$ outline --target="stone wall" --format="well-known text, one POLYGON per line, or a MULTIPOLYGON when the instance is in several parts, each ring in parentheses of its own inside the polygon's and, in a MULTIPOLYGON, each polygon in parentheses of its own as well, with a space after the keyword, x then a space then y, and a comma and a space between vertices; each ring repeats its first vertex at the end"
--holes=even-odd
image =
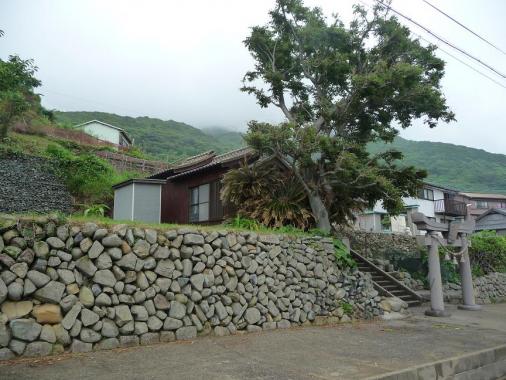
MULTIPOLYGON (((506 302, 506 273, 491 273, 486 275, 474 278, 473 281, 476 303, 479 304, 487 304, 499 302, 506 302)), ((450 284, 446 284, 444 289, 446 301, 453 304, 460 304, 462 301, 462 294, 461 285, 452 283, 450 284)))
POLYGON ((486 304, 496 302, 502 302, 506 301, 506 273, 490 273, 490 274, 476 278, 474 281, 474 285, 477 299, 477 303, 486 304))
POLYGON ((118 225, 108 229, 89 223, 82 225, 60 225, 54 220, 42 219, 21 221, 0 238, 0 306, 0 358, 7 359, 17 355, 30 356, 46 355, 65 351, 80 352, 192 338, 205 334, 228 335, 242 330, 255 331, 318 323, 325 317, 334 322, 344 322, 354 318, 369 318, 383 313, 379 303, 383 300, 373 288, 369 276, 355 270, 339 268, 336 264, 332 241, 324 238, 298 238, 274 235, 259 235, 253 232, 206 231, 186 229, 159 231, 118 225))
POLYGON ((72 208, 72 199, 70 194, 64 185, 51 171, 46 160, 42 158, 22 155, 2 155, 0 159, 0 212, 18 213, 19 212, 35 212, 46 213, 52 211, 60 211, 68 214, 72 208))
POLYGON ((390 233, 380 233, 368 232, 351 229, 342 229, 338 231, 339 235, 347 238, 350 240, 351 248, 361 253, 367 257, 390 259, 392 254, 396 253, 411 257, 418 256, 420 249, 414 236, 390 233))

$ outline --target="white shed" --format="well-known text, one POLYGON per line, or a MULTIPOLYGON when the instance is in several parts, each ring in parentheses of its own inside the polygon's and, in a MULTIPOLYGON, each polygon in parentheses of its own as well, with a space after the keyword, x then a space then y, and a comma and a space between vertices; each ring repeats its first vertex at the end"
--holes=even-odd
POLYGON ((160 223, 161 219, 161 200, 162 186, 167 181, 154 179, 131 179, 113 186, 114 192, 113 220, 117 220, 140 221, 154 223, 160 223))
POLYGON ((118 146, 125 147, 132 145, 132 141, 126 132, 126 131, 121 128, 114 126, 98 120, 92 120, 75 126, 76 129, 79 129, 88 134, 102 141, 109 142, 118 146))

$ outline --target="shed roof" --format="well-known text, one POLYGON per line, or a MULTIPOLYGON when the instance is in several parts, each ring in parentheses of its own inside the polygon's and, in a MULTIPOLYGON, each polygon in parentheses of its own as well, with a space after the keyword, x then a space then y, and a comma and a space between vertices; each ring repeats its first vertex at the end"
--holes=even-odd
POLYGON ((132 145, 132 141, 127 132, 123 129, 119 127, 100 121, 95 119, 96 120, 91 120, 74 126, 76 129, 92 123, 98 123, 100 124, 116 130, 120 131, 128 142, 132 145))
POLYGON ((476 219, 476 225, 475 230, 506 230, 506 209, 498 209, 494 208, 487 211, 478 217, 476 219), (498 218, 491 218, 491 215, 498 215, 498 218))
POLYGON ((116 184, 111 187, 114 189, 118 189, 135 183, 153 185, 161 185, 165 184, 166 181, 162 179, 158 179, 138 178, 133 178, 135 179, 130 179, 116 184))

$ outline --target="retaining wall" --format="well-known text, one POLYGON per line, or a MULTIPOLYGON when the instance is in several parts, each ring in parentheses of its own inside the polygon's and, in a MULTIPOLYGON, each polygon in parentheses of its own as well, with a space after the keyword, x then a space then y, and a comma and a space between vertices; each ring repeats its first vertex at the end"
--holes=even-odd
POLYGON ((391 259, 393 255, 400 254, 404 257, 419 257, 420 249, 416 241, 416 237, 408 235, 389 233, 376 233, 344 228, 339 231, 339 235, 346 237, 350 240, 351 247, 360 252, 365 256, 370 258, 385 259, 391 259))
MULTIPOLYGON (((476 302, 478 304, 487 304, 499 302, 506 302, 506 273, 493 272, 483 276, 477 277, 473 279, 473 284, 476 302)), ((451 283, 445 285, 444 292, 445 290, 445 300, 450 303, 454 304, 458 304, 462 303, 462 293, 461 286, 458 284, 451 283)))
POLYGON ((60 211, 68 214, 72 208, 72 198, 65 186, 52 172, 48 162, 42 158, 22 155, 4 155, 0 157, 0 212, 16 213, 23 212, 36 212, 45 213, 53 211, 60 211))
POLYGON ((378 293, 373 289, 370 277, 356 270, 341 268, 337 265, 332 240, 324 238, 307 238, 259 234, 252 232, 208 231, 188 229, 158 231, 118 225, 111 228, 103 228, 91 223, 80 225, 58 225, 57 221, 42 218, 35 221, 23 220, 0 237, 0 306, 0 358, 7 359, 17 355, 40 356, 67 350, 77 352, 194 338, 198 335, 214 334, 221 335, 233 334, 240 330, 255 331, 321 322, 322 316, 333 322, 346 322, 353 318, 368 318, 382 314, 378 293))
POLYGON ((107 160, 112 165, 119 170, 138 171, 149 174, 153 174, 165 170, 169 167, 169 164, 165 162, 141 159, 133 157, 119 153, 115 153, 106 151, 98 151, 94 153, 100 157, 107 160))

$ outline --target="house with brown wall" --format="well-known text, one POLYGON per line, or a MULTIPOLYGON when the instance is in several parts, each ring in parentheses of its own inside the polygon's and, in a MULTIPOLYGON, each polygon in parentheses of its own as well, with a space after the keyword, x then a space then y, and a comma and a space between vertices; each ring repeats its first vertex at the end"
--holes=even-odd
POLYGON ((129 209, 137 210, 139 202, 148 202, 144 199, 148 193, 155 194, 159 191, 159 208, 150 212, 151 217, 144 216, 144 221, 152 222, 185 224, 190 223, 202 223, 206 224, 219 223, 232 214, 232 210, 224 206, 220 198, 221 182, 225 173, 242 165, 249 164, 258 158, 251 148, 242 148, 218 156, 212 150, 180 161, 173 164, 168 168, 145 179, 131 180, 115 185, 114 219, 123 219, 115 216, 128 216, 127 220, 140 220, 135 218, 135 212, 128 214, 129 209), (127 213, 120 211, 127 209, 127 213))
POLYGON ((469 207, 471 215, 476 218, 477 217, 492 209, 506 209, 506 195, 498 194, 477 193, 471 192, 460 192, 457 197, 457 199, 470 205, 469 207))

